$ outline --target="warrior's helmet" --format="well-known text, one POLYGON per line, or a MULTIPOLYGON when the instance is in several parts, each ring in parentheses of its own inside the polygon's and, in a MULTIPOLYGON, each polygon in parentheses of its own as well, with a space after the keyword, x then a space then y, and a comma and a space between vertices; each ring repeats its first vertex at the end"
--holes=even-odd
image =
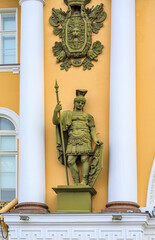
POLYGON ((76 98, 74 98, 74 103, 77 101, 82 100, 85 104, 86 102, 86 100, 84 96, 86 95, 87 91, 86 89, 77 89, 76 92, 76 98))

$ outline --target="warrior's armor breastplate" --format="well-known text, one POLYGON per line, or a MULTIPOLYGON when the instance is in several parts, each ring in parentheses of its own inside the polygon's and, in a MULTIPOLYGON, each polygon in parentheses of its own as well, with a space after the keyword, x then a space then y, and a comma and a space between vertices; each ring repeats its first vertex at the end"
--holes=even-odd
POLYGON ((70 127, 68 130, 68 140, 67 149, 66 153, 69 155, 84 155, 84 154, 88 155, 92 155, 93 151, 92 150, 91 142, 91 138, 89 122, 89 115, 86 113, 80 112, 73 112, 72 115, 72 122, 70 127))

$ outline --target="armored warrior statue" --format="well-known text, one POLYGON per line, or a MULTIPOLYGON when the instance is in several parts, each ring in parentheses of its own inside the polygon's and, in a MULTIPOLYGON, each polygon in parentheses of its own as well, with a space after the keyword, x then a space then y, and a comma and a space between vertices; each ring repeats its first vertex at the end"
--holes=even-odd
POLYGON ((65 149, 65 153, 67 165, 68 165, 72 175, 74 182, 78 184, 79 183, 83 185, 93 185, 94 181, 94 177, 96 175, 95 180, 101 170, 100 158, 102 158, 100 155, 101 151, 102 141, 98 140, 95 129, 94 117, 87 113, 82 112, 86 102, 85 96, 87 90, 80 89, 76 91, 76 97, 74 100, 74 107, 73 111, 65 111, 59 116, 60 111, 62 107, 59 101, 55 108, 53 116, 53 124, 55 124, 57 128, 57 134, 56 132, 57 140, 58 158, 63 165, 64 163, 62 152, 62 140, 60 136, 60 130, 59 126, 61 121, 62 125, 65 149), (77 164, 78 160, 80 160, 82 164, 82 181, 80 181, 79 171, 77 164), (92 145, 92 139, 96 145, 95 152, 93 152, 92 145), (93 163, 89 164, 89 159, 92 155, 92 162, 93 163))

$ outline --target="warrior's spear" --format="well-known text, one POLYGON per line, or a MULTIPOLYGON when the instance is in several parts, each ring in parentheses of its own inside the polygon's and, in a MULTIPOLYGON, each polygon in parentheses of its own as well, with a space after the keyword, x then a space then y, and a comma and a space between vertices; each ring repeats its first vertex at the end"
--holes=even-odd
MULTIPOLYGON (((63 156, 65 168, 66 171, 67 185, 69 185, 69 181, 67 168, 67 164, 65 150, 64 138, 62 124, 60 114, 60 110, 59 112, 59 119, 60 127, 60 131, 62 146, 63 156)), ((59 87, 57 83, 57 79, 55 83, 56 94, 57 100, 57 104, 60 104, 58 92, 58 89, 59 87)))

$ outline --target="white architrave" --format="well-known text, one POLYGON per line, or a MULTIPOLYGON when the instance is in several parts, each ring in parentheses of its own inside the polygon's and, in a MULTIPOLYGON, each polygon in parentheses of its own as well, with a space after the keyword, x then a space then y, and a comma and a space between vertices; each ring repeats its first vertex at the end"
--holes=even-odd
POLYGON ((150 176, 149 181, 147 195, 147 202, 146 207, 149 208, 154 208, 155 206, 155 157, 153 163, 150 176))
POLYGON ((19 155, 19 203, 28 202, 45 203, 45 150, 44 127, 44 56, 43 23, 43 5, 44 1, 34 0, 24 1, 20 1, 21 7, 21 48, 20 91, 20 132, 19 155))
POLYGON ((135 0, 112 0, 111 17, 111 62, 110 85, 110 108, 109 139, 109 202, 116 201, 128 201, 137 202, 137 170, 136 147, 136 96, 135 65, 135 0))
POLYGON ((17 138, 19 138, 19 115, 13 111, 7 108, 0 107, 0 117, 2 117, 6 118, 12 122, 14 124, 17 138))
POLYGON ((22 238, 24 240, 29 240, 27 239, 36 240, 42 239, 47 240, 59 240, 57 239, 66 240, 104 240, 143 240, 154 239, 153 237, 155 233, 155 220, 149 217, 149 214, 141 213, 132 213, 106 214, 97 213, 81 214, 68 214, 64 213, 40 214, 26 214, 27 220, 22 219, 23 215, 25 218, 25 214, 8 214, 8 213, 4 215, 4 219, 5 223, 9 226, 9 240, 18 240, 22 238), (118 215, 122 218, 119 220, 112 219, 118 215), (146 238, 143 237, 146 233, 146 238), (154 227, 151 229, 151 225, 154 227))

